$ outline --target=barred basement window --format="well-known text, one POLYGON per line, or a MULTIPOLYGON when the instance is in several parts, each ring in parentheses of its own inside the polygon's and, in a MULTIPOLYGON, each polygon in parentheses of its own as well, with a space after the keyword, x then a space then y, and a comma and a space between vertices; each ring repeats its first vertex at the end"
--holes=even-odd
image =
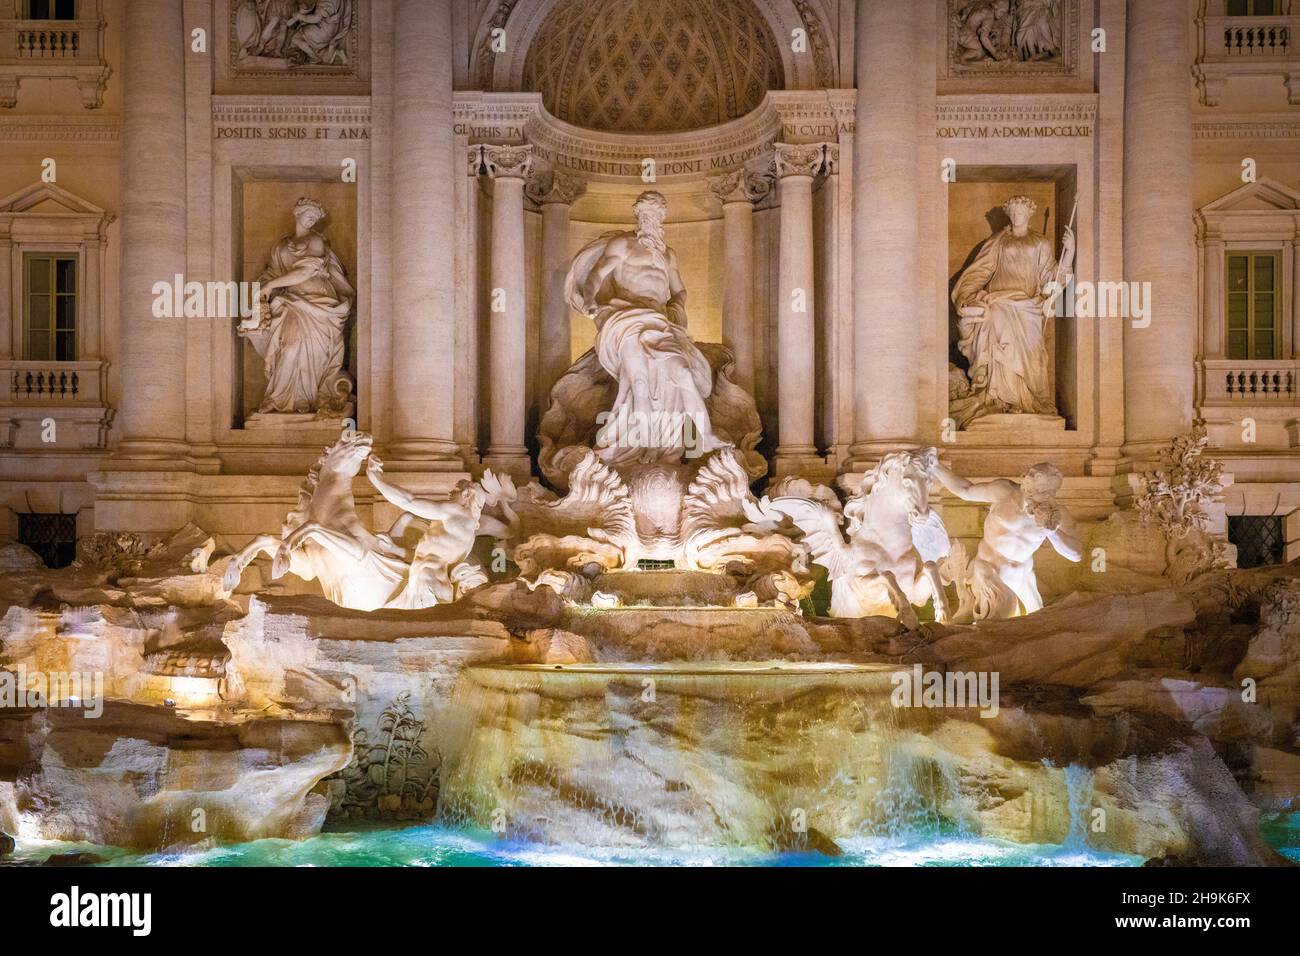
POLYGON ((1238 567, 1249 568, 1282 563, 1284 557, 1285 545, 1282 516, 1263 516, 1242 515, 1228 517, 1228 540, 1238 548, 1238 567))
POLYGON ((49 568, 61 568, 70 565, 76 557, 76 515, 57 513, 19 513, 19 541, 40 555, 49 568))

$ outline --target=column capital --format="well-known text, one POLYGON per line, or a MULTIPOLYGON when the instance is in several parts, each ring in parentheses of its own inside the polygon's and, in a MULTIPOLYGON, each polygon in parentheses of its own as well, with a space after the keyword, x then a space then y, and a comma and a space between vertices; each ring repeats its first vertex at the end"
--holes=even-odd
POLYGON ((827 163, 827 148, 833 144, 820 143, 796 144, 774 143, 776 176, 783 179, 792 176, 814 177, 824 171, 827 163))
POLYGON ((583 178, 555 169, 545 169, 532 172, 525 185, 525 194, 530 200, 538 205, 556 204, 571 205, 587 191, 587 181, 583 178))
POLYGON ((753 204, 759 202, 769 194, 774 184, 774 177, 770 160, 762 170, 744 166, 710 176, 708 180, 709 189, 724 205, 735 203, 748 203, 753 204))
POLYGON ((531 145, 521 145, 517 146, 485 144, 482 148, 482 168, 488 177, 494 179, 515 179, 526 180, 531 173, 533 158, 531 145))

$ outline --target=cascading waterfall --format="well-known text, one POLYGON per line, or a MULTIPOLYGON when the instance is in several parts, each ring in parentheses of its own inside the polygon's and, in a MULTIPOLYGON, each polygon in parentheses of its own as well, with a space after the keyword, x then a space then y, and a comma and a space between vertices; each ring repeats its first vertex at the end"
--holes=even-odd
POLYGON ((1093 772, 1089 769, 1076 764, 1070 764, 1064 768, 1064 776, 1068 797, 1069 829, 1062 847, 1068 850, 1088 850, 1088 840, 1089 814, 1093 799, 1094 791, 1093 772))
POLYGON ((929 711, 895 709, 890 701, 892 666, 718 662, 685 664, 470 667, 462 674, 446 721, 440 817, 447 823, 483 827, 524 839, 591 846, 734 844, 750 846, 801 845, 813 832, 833 840, 851 836, 895 837, 942 828, 961 830, 963 799, 954 767, 927 750, 916 728, 934 717, 929 711))

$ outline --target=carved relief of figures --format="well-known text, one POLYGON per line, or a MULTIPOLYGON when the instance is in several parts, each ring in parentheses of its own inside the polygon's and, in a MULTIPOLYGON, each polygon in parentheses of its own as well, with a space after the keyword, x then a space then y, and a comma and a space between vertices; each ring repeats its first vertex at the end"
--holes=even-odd
POLYGON ((284 70, 307 66, 344 67, 349 65, 349 44, 354 0, 262 0, 245 0, 236 9, 234 23, 238 65, 284 70))
POLYGON ((316 228, 327 213, 314 199, 302 198, 295 207, 295 232, 278 240, 272 248, 266 269, 259 278, 261 297, 258 311, 237 328, 265 361, 267 385, 259 406, 259 414, 313 414, 317 417, 346 417, 352 414, 353 379, 343 367, 345 352, 345 328, 356 295, 344 268, 325 236, 316 228))
POLYGON ((959 349, 969 363, 967 381, 950 383, 950 411, 960 426, 989 414, 1026 414, 1056 416, 1049 371, 1047 324, 1055 306, 1054 291, 1067 283, 1076 243, 1071 229, 1065 228, 1060 262, 1053 256, 1050 240, 1028 226, 1037 205, 1026 196, 1014 196, 1002 206, 1011 223, 983 243, 970 265, 961 274, 950 296, 958 314, 959 349))
POLYGON ((954 37, 953 60, 964 65, 998 65, 1055 60, 1062 58, 1062 0, 969 0, 952 6, 950 29, 954 37))

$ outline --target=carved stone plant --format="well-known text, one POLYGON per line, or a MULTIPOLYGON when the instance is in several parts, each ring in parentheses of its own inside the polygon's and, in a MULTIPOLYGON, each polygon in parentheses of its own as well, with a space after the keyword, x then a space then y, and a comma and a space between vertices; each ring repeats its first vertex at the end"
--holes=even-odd
POLYGON ((139 574, 145 561, 157 557, 165 547, 161 542, 149 547, 137 534, 121 532, 97 532, 81 542, 78 555, 72 566, 77 569, 104 573, 111 580, 120 577, 131 577, 139 574))
POLYGON ((420 743, 426 724, 417 718, 410 705, 410 691, 397 696, 381 714, 377 723, 378 738, 373 742, 368 731, 360 727, 353 734, 353 759, 346 768, 329 778, 334 796, 330 810, 331 819, 423 819, 431 817, 437 801, 441 759, 436 750, 431 756, 420 743))
POLYGON ((1155 525, 1166 539, 1167 576, 1181 585, 1210 570, 1231 566, 1226 542, 1210 533, 1211 514, 1209 509, 1223 489, 1221 462, 1203 455, 1209 443, 1204 426, 1197 426, 1189 433, 1176 438, 1169 449, 1162 453, 1162 466, 1142 475, 1142 489, 1135 498, 1135 508, 1143 525, 1155 525))

